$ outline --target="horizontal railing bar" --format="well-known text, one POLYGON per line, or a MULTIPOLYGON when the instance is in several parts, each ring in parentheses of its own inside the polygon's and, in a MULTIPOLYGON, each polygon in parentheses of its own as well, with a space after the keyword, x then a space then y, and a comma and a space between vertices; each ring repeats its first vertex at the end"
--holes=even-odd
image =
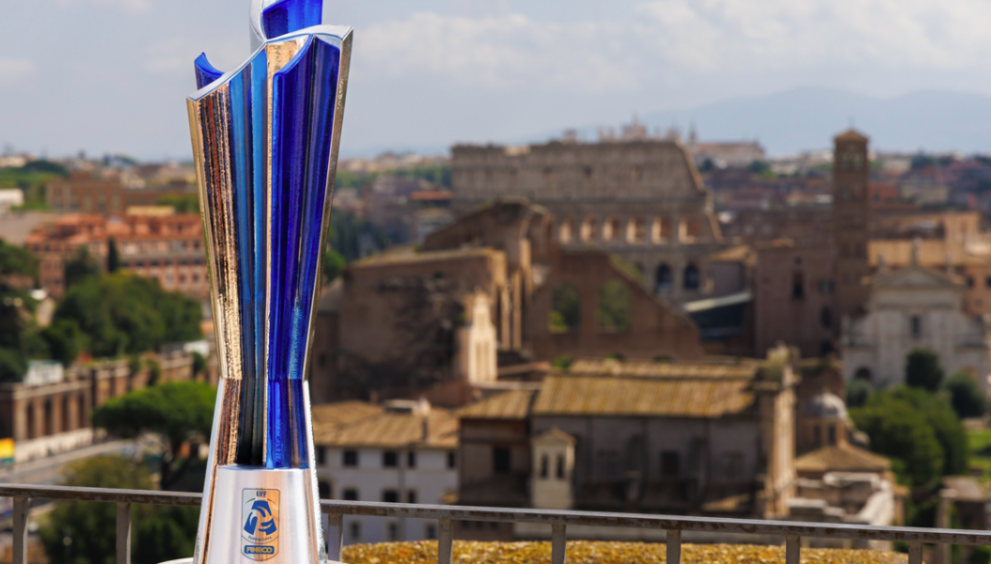
POLYGON ((170 492, 158 491, 58 486, 24 485, 14 484, 0 484, 0 497, 28 497, 36 499, 103 502, 114 503, 131 503, 157 505, 201 506, 202 494, 197 493, 170 492))
MULTIPOLYGON (((323 500, 320 507, 324 513, 426 519, 548 524, 553 525, 637 528, 760 535, 775 535, 862 540, 874 540, 963 545, 991 545, 991 531, 974 531, 901 527, 885 527, 851 524, 815 523, 746 519, 690 517, 642 514, 476 507, 323 500)), ((0 484, 0 497, 30 498, 37 499, 166 505, 200 506, 202 494, 158 491, 9 484, 0 484)))

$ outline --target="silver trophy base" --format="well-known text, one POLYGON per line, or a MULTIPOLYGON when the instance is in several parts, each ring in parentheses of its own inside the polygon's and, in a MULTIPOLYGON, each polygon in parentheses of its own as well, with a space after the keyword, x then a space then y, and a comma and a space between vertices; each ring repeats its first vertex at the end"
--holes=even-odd
POLYGON ((327 562, 321 550, 322 536, 316 504, 317 498, 311 469, 286 469, 270 470, 251 467, 221 466, 217 470, 212 489, 213 498, 208 519, 207 538, 198 540, 205 549, 203 564, 320 564, 327 562))

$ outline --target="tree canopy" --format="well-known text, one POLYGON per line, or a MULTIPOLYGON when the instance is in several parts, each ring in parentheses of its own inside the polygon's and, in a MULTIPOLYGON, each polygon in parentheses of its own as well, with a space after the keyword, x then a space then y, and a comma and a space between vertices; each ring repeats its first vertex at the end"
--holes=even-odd
POLYGON ((188 460, 178 467, 180 446, 187 440, 201 439, 205 441, 209 439, 217 390, 206 384, 189 381, 167 383, 132 392, 111 400, 93 412, 93 424, 119 438, 134 438, 146 433, 152 433, 160 437, 165 451, 161 463, 161 487, 166 489, 179 480, 188 467, 188 460))
POLYGON ((44 343, 38 338, 37 329, 25 312, 33 307, 35 303, 28 293, 18 289, 17 279, 37 277, 38 258, 21 247, 7 244, 0 238, 0 382, 19 381, 26 371, 28 358, 44 351, 44 343))
POLYGON ((951 405, 961 419, 982 417, 989 409, 987 396, 982 393, 972 375, 966 372, 957 372, 950 376, 943 384, 943 388, 949 393, 951 405))
POLYGON ((896 388, 877 392, 871 395, 864 406, 850 410, 850 415, 857 427, 870 437, 872 450, 891 459, 895 471, 909 483, 916 486, 931 486, 943 476, 964 474, 968 467, 967 433, 947 400, 919 389, 905 388, 896 388))
POLYGON ((53 322, 73 320, 86 336, 86 343, 92 355, 106 357, 157 350, 162 344, 195 340, 201 337, 200 323, 202 318, 201 306, 194 300, 180 293, 164 291, 156 280, 142 277, 126 272, 117 272, 101 277, 89 277, 70 288, 56 309, 53 322))
POLYGON ((92 278, 98 278, 102 271, 99 259, 91 254, 87 247, 83 246, 78 248, 77 252, 73 258, 65 262, 64 269, 65 284, 67 288, 71 288, 76 285, 92 278))
MULTIPOLYGON (((40 529, 40 538, 50 559, 68 564, 114 564, 116 560, 116 508, 114 504, 94 502, 59 502, 40 529), (66 536, 72 540, 70 545, 63 544, 66 536)), ((132 523, 135 541, 132 545, 132 557, 135 564, 156 564, 160 561, 192 556, 199 511, 197 507, 159 507, 135 504, 132 508, 132 523)), ((64 472, 63 483, 70 486, 135 489, 152 490, 152 481, 147 468, 135 460, 117 455, 101 455, 70 463, 64 472)))
POLYGON ((924 349, 914 349, 907 356, 905 370, 905 382, 910 387, 923 389, 932 392, 938 391, 943 377, 943 373, 937 353, 924 349))

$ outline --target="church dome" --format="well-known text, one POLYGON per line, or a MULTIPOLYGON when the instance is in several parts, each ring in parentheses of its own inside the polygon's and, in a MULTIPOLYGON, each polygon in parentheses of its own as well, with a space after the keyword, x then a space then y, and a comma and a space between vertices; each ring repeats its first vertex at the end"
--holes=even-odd
POLYGON ((804 409, 804 416, 811 418, 836 419, 847 419, 847 412, 845 402, 836 395, 829 393, 824 393, 814 396, 804 409))

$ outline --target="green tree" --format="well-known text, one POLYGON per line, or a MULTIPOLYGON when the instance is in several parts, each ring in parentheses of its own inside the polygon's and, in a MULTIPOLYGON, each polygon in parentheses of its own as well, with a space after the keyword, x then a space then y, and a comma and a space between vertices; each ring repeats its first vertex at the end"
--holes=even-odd
POLYGON ((631 298, 628 286, 619 280, 612 280, 604 283, 599 292, 598 317, 598 326, 600 330, 608 332, 623 332, 630 330, 630 302, 631 298))
POLYGON ((145 278, 123 271, 97 278, 89 278, 70 288, 56 310, 54 320, 73 320, 87 336, 91 354, 95 356, 113 356, 153 351, 165 343, 190 341, 201 338, 200 324, 202 313, 199 303, 183 294, 164 291, 156 280, 145 278))
POLYGON ((324 256, 323 269, 323 283, 328 284, 337 279, 343 272, 347 265, 347 259, 337 251, 328 246, 324 256))
POLYGON ((952 375, 944 382, 943 387, 949 394, 951 404, 960 419, 982 417, 989 410, 988 399, 980 390, 971 374, 964 372, 957 372, 952 375))
POLYGON ((37 336, 37 330, 29 314, 35 303, 29 294, 20 289, 20 282, 37 278, 38 259, 23 248, 8 244, 0 238, 0 382, 20 381, 24 374, 28 359, 41 352, 44 357, 43 344, 37 336))
POLYGON ((67 367, 73 363, 85 347, 86 339, 78 324, 73 319, 58 319, 41 331, 41 336, 46 343, 53 359, 57 360, 67 367))
POLYGON ((872 386, 868 380, 860 378, 856 378, 847 383, 846 389, 846 402, 848 408, 860 407, 866 404, 874 390, 872 386))
POLYGON ((937 353, 923 349, 914 349, 907 355, 905 369, 905 380, 908 387, 919 388, 933 392, 937 391, 943 378, 943 373, 937 353))
POLYGON ((100 264, 96 257, 92 256, 87 247, 83 246, 78 248, 75 256, 64 264, 64 277, 66 288, 70 288, 86 280, 99 277, 101 273, 100 264))
POLYGON ((209 438, 217 390, 204 383, 186 381, 168 383, 129 393, 109 401, 92 413, 94 425, 117 437, 134 438, 145 433, 152 433, 159 436, 165 448, 160 465, 160 485, 166 490, 179 481, 188 469, 192 459, 181 460, 179 455, 182 444, 187 440, 209 438))
POLYGON ((176 213, 199 213, 199 198, 198 194, 194 194, 169 195, 161 197, 157 202, 158 205, 165 206, 172 206, 176 213))
POLYGON ((107 272, 112 273, 117 271, 120 267, 120 255, 115 240, 110 237, 108 244, 107 272))
MULTIPOLYGON (((59 502, 39 531, 42 544, 53 562, 60 561, 70 564, 116 564, 116 508, 114 504, 95 502, 59 502), (73 540, 70 546, 65 546, 62 539, 67 536, 73 540)), ((132 558, 136 564, 149 564, 192 555, 198 519, 198 508, 134 505, 132 509, 132 523, 134 538, 132 545, 132 558)), ((117 455, 101 455, 70 463, 64 471, 63 484, 71 486, 151 490, 152 481, 147 468, 135 460, 117 455)))
POLYGON ((208 361, 206 357, 199 352, 193 351, 191 355, 193 363, 192 364, 193 377, 194 379, 205 373, 208 367, 208 361))
POLYGON ((556 333, 565 333, 579 330, 581 322, 581 312, 580 295, 577 289, 571 285, 564 284, 555 287, 552 297, 552 306, 550 314, 550 331, 556 333))

